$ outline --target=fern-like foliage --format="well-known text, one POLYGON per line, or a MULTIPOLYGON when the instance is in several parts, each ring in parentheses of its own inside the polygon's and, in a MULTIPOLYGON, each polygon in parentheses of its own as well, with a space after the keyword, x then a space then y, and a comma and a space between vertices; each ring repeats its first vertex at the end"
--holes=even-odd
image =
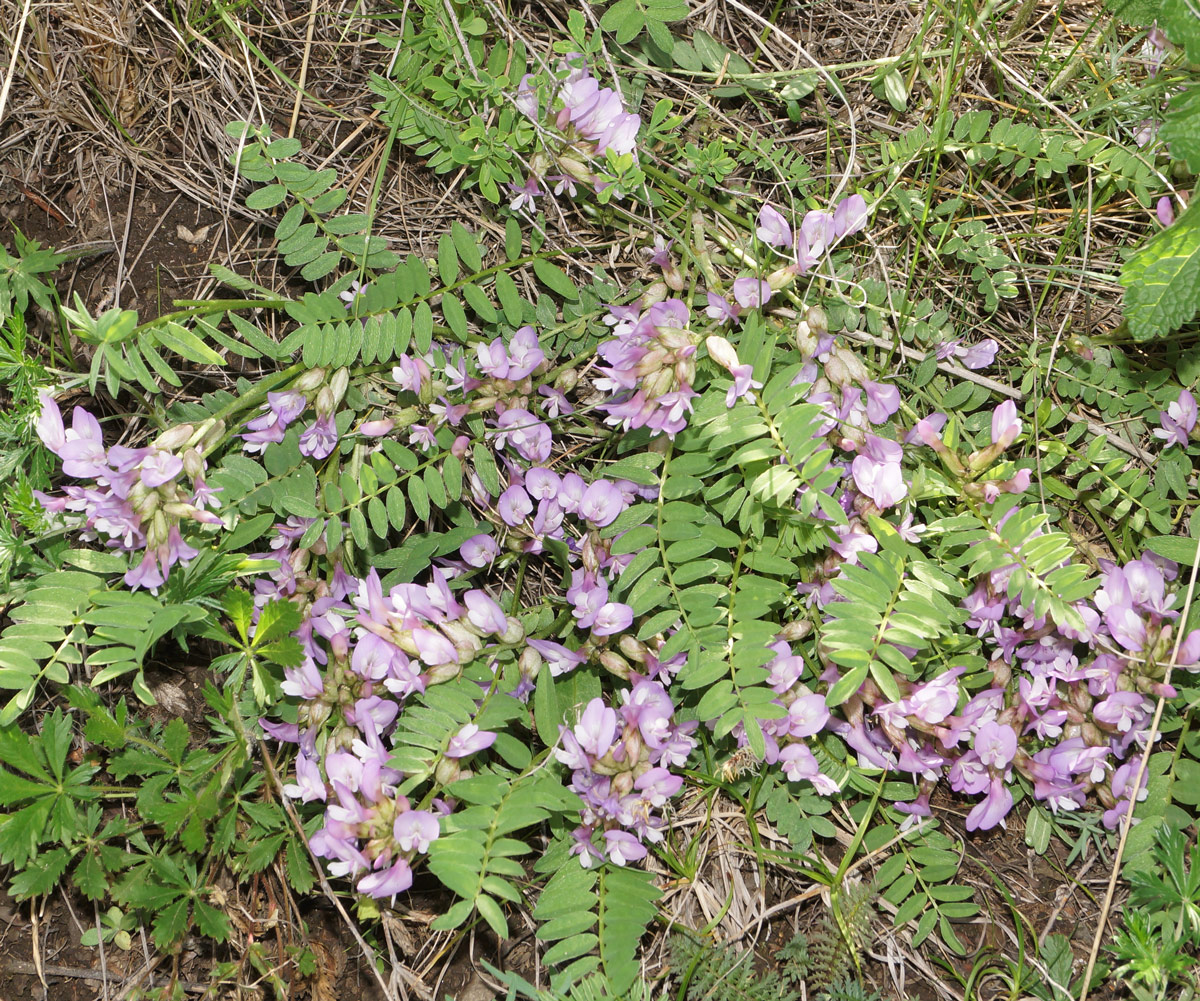
POLYGON ((870 675, 890 702, 901 698, 895 674, 915 680, 920 671, 902 647, 911 647, 920 653, 961 624, 967 616, 956 604, 962 594, 960 586, 880 521, 875 523, 881 551, 876 554, 861 554, 858 565, 845 564, 832 587, 848 601, 831 603, 827 610, 829 617, 821 633, 821 651, 843 672, 826 697, 830 705, 842 704, 870 675))
POLYGON ((763 971, 753 951, 736 949, 728 944, 710 942, 689 934, 677 934, 671 937, 671 967, 685 1001, 791 1001, 802 996, 792 985, 803 985, 806 996, 821 1001, 869 1001, 878 995, 868 994, 857 979, 846 976, 851 964, 858 966, 860 952, 871 944, 875 892, 869 884, 848 880, 833 892, 831 910, 810 933, 799 933, 773 955, 771 968, 763 971))
POLYGON ((798 1001, 800 994, 790 986, 787 978, 778 970, 760 971, 754 952, 746 950, 739 950, 727 944, 707 942, 689 935, 677 934, 671 938, 671 966, 679 980, 686 1001, 792 1001, 798 1001))
POLYGON ((601 980, 608 997, 624 998, 639 978, 637 946, 657 911, 656 903, 662 897, 650 874, 640 870, 603 865, 598 869, 585 869, 568 854, 568 839, 559 840, 538 865, 538 870, 555 872, 542 890, 532 914, 539 923, 537 939, 549 944, 542 961, 555 970, 551 980, 552 990, 561 996, 570 991, 572 999, 591 978, 593 991, 601 980), (589 977, 596 972, 599 980, 589 977))

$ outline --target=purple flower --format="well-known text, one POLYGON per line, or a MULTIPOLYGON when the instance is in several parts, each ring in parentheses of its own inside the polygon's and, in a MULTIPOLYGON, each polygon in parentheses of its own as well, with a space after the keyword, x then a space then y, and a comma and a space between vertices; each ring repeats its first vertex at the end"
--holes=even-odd
POLYGON ((808 780, 819 794, 826 796, 835 795, 839 790, 838 784, 820 772, 819 763, 806 745, 801 743, 790 743, 779 752, 779 762, 789 781, 796 782, 808 780))
POLYGON ((393 836, 401 851, 423 853, 427 852, 430 844, 440 836, 438 819, 430 812, 423 810, 409 810, 398 815, 393 823, 393 836))
POLYGON ((1017 749, 1017 736, 1011 727, 990 721, 981 725, 976 732, 973 746, 980 760, 984 765, 997 771, 1004 771, 1012 761, 1017 749))
POLYGON ((507 186, 514 195, 508 206, 511 210, 519 213, 524 212, 531 213, 536 210, 536 198, 543 194, 536 177, 530 176, 522 187, 509 182, 507 186))
POLYGON ((730 304, 728 300, 710 291, 706 293, 707 301, 706 315, 718 323, 735 322, 740 315, 740 307, 730 304))
POLYGON ((625 631, 629 628, 633 620, 633 610, 629 605, 618 602, 607 602, 596 613, 591 628, 594 635, 601 636, 608 636, 625 631))
POLYGON ((760 210, 756 234, 762 242, 777 248, 791 247, 793 241, 792 231, 787 221, 781 213, 768 204, 764 204, 760 210))
POLYGON ((955 343, 954 352, 958 357, 963 367, 972 370, 979 370, 989 367, 994 361, 999 345, 995 340, 989 338, 968 348, 964 348, 955 343))
POLYGON ((1177 444, 1184 448, 1188 445, 1191 432, 1196 428, 1198 414, 1196 400, 1186 388, 1180 391, 1177 401, 1168 405, 1167 410, 1159 413, 1161 428, 1154 430, 1154 435, 1163 440, 1168 445, 1177 444))
POLYGON ((970 831, 991 829, 997 825, 1006 826, 1005 818, 1012 808, 1013 802, 1012 793, 1006 788, 1003 777, 998 776, 991 779, 987 796, 972 809, 966 818, 965 827, 970 831))
POLYGON ((528 643, 546 663, 550 670, 552 676, 556 677, 571 671, 586 659, 584 655, 571 650, 560 644, 551 640, 529 639, 528 643))
POLYGON ((301 454, 318 460, 325 460, 334 450, 338 441, 338 433, 331 414, 326 414, 319 417, 301 433, 299 441, 299 450, 301 454))
POLYGON ((603 700, 595 697, 587 705, 573 730, 576 739, 584 752, 594 758, 601 758, 609 751, 616 736, 617 726, 617 715, 614 710, 604 705, 603 700))
POLYGON ((1022 423, 1018 416, 1015 404, 1012 400, 1006 400, 997 406, 993 414, 991 425, 991 442, 1002 450, 1008 447, 1022 431, 1022 423))
POLYGON ((456 759, 465 757, 491 747, 497 737, 496 733, 481 730, 473 722, 462 727, 450 740, 444 756, 456 759))
POLYGON ((646 250, 649 254, 649 262, 665 272, 670 270, 676 265, 670 255, 670 248, 674 245, 674 240, 667 240, 660 234, 654 234, 653 248, 646 250))
POLYGON ((568 77, 559 91, 565 105, 559 116, 558 125, 563 129, 569 121, 581 136, 596 143, 596 154, 603 155, 610 147, 618 156, 633 152, 640 123, 640 116, 625 111, 620 95, 612 89, 600 87, 597 81, 588 74, 574 79, 568 77))
MULTIPOLYGON (((412 871, 407 861, 401 857, 388 867, 378 869, 361 878, 358 882, 356 888, 359 892, 377 899, 392 897, 409 889, 413 881, 412 871)), ((385 856, 379 856, 377 864, 385 861, 385 856)), ((334 872, 332 864, 329 871, 334 872)))
POLYGON ((498 603, 482 590, 472 589, 465 593, 463 600, 467 610, 468 621, 485 635, 491 634, 500 635, 506 632, 508 625, 506 616, 498 603))
POLYGON ((487 566, 494 560, 499 553, 499 547, 494 538, 487 534, 480 534, 467 539, 460 547, 460 556, 469 566, 480 568, 487 566))
POLYGON ((866 398, 866 409, 868 420, 874 424, 881 424, 900 409, 900 396, 897 386, 865 380, 862 385, 866 398))
POLYGON ((857 233, 865 227, 869 214, 865 199, 860 194, 854 194, 842 199, 834 211, 834 231, 837 239, 857 233))
POLYGON ((494 432, 496 441, 500 447, 511 445, 521 457, 530 462, 544 463, 550 456, 553 442, 550 428, 527 410, 519 408, 511 408, 500 415, 496 422, 498 431, 494 432))
POLYGON ((817 694, 801 695, 793 700, 788 708, 787 723, 787 732, 793 739, 800 739, 814 735, 824 728, 830 717, 829 711, 824 697, 817 694))
POLYGON ((183 464, 180 458, 172 453, 161 449, 152 449, 150 454, 141 461, 139 476, 143 485, 150 489, 154 489, 173 481, 183 470, 183 464))
POLYGON ((627 862, 638 861, 646 856, 648 850, 633 835, 625 831, 615 829, 604 831, 605 847, 609 861, 618 866, 624 866, 627 862))
POLYGON ((296 757, 295 765, 297 782, 293 784, 285 784, 282 789, 286 795, 293 799, 298 799, 306 803, 316 800, 325 801, 327 792, 316 761, 302 750, 296 757))
POLYGON ((533 327, 527 325, 516 330, 511 337, 507 350, 509 364, 507 378, 516 381, 526 378, 547 359, 540 346, 538 337, 533 327))
POLYGON ((502 493, 497 502, 497 511, 506 524, 512 527, 522 524, 534 508, 532 501, 524 488, 520 486, 510 486, 502 493))
POLYGON ((851 470, 855 484, 859 491, 871 499, 874 504, 882 510, 895 505, 907 495, 907 489, 900 464, 893 462, 879 462, 864 454, 860 454, 852 461, 851 470))
POLYGON ((1172 203, 1170 196, 1161 196, 1156 203, 1156 216, 1161 225, 1165 228, 1172 225, 1175 218, 1172 203))
POLYGON ((751 277, 743 277, 735 280, 733 284, 734 297, 740 307, 744 309, 756 309, 766 304, 771 297, 772 291, 768 282, 751 277))
POLYGON ((419 394, 422 388, 431 378, 431 370, 429 364, 423 359, 402 355, 392 370, 392 378, 403 391, 419 394))
POLYGON ((626 506, 619 489, 610 480, 598 479, 588 486, 579 504, 578 515, 597 528, 607 527, 616 519, 626 506))

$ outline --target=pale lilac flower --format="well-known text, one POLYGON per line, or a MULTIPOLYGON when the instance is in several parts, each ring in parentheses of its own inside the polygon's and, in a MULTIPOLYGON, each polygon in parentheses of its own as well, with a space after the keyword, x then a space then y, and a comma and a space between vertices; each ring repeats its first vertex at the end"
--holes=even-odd
POLYGON ((625 503, 618 488, 610 480, 598 479, 588 486, 579 504, 579 515, 597 528, 606 527, 614 521, 625 507, 625 503))
POLYGON ((597 612, 591 627, 593 634, 597 636, 608 636, 623 632, 631 626, 633 619, 633 610, 629 605, 618 602, 607 602, 597 612))
POLYGON ((764 204, 760 210, 756 234, 762 242, 777 248, 791 247, 793 241, 793 236, 791 228, 784 216, 768 204, 764 204))
POLYGON ((638 861, 646 856, 648 850, 633 835, 625 831, 614 829, 605 831, 605 847, 609 861, 618 866, 623 866, 629 862, 638 861))
POLYGON ((438 819, 431 813, 424 810, 409 810, 398 815, 394 821, 393 836, 401 851, 423 853, 427 852, 431 843, 438 838, 440 833, 438 819))
POLYGON ((514 196, 508 205, 511 210, 519 213, 524 212, 530 214, 536 210, 536 198, 542 196, 543 192, 539 186, 537 178, 531 175, 523 186, 518 186, 509 181, 507 186, 514 196))
POLYGON ((539 108, 537 92, 531 83, 535 78, 533 74, 525 74, 521 80, 514 98, 514 103, 520 112, 531 120, 537 121, 539 108))
POLYGON ((854 194, 842 199, 834 211, 834 231, 838 239, 857 233, 865 227, 869 214, 865 200, 862 195, 854 194))
POLYGON ((507 618, 499 604, 484 591, 480 589, 467 590, 463 597, 463 603, 466 607, 468 621, 477 629, 484 634, 502 635, 508 628, 507 618))
POLYGON ((1156 203, 1156 216, 1159 222, 1164 228, 1169 227, 1173 224, 1175 217, 1172 201, 1170 196, 1161 196, 1156 203))
POLYGON ((1023 426, 1016 409, 1015 403, 1011 400, 1006 400, 994 409, 991 425, 991 437, 992 443, 1002 449, 1008 448, 1021 432, 1023 426))
POLYGON ((497 733, 481 730, 473 722, 462 727, 455 735, 451 737, 444 756, 456 759, 465 757, 491 747, 497 737, 497 733))
POLYGON ((586 753, 596 758, 602 758, 611 748, 617 732, 617 714, 599 698, 594 698, 588 703, 573 731, 580 746, 586 753))
POLYGON ((894 462, 879 462, 867 455, 861 453, 852 461, 851 470, 855 484, 859 491, 871 499, 874 504, 882 510, 895 505, 907 495, 907 488, 901 466, 894 462))
POLYGON ((487 534, 480 534, 467 539, 460 547, 460 556, 470 566, 480 568, 487 566, 494 560, 499 553, 499 546, 493 537, 487 534))
POLYGON ((538 337, 533 327, 528 325, 515 330, 507 346, 508 362, 508 370, 506 378, 516 381, 526 378, 547 359, 540 346, 538 337))
POLYGON ((998 342, 990 338, 966 348, 956 344, 954 351, 963 367, 972 370, 978 370, 986 368, 993 364, 999 347, 998 342))
MULTIPOLYGON (((377 899, 392 897, 409 889, 413 881, 412 869, 406 859, 399 858, 390 866, 374 871, 358 880, 356 888, 359 892, 377 899)), ((376 864, 384 863, 387 856, 380 855, 376 864)), ((334 871, 332 864, 329 871, 334 871)))
POLYGON ((998 824, 1006 827, 1005 818, 1012 808, 1013 802, 1012 794, 1004 784, 1004 779, 998 776, 991 779, 987 796, 971 810, 966 819, 965 828, 970 831, 991 829, 998 824))
POLYGON ((582 654, 571 650, 553 640, 529 639, 528 646, 532 647, 546 663, 554 677, 568 673, 585 661, 586 657, 582 654))
POLYGON ((707 304, 705 312, 708 317, 719 323, 735 322, 740 315, 740 307, 732 304, 722 296, 710 291, 706 293, 707 304))
POLYGON ((421 358, 402 355, 392 370, 392 378, 399 386, 401 390, 415 394, 419 394, 423 386, 429 382, 432 373, 428 362, 421 358))
POLYGON ((334 450, 338 441, 338 433, 331 413, 320 416, 301 433, 299 441, 299 450, 301 454, 318 460, 325 460, 334 450))
POLYGON ((744 309, 753 309, 760 308, 766 304, 771 297, 772 291, 768 282, 751 277, 743 277, 735 280, 733 284, 734 297, 740 307, 744 309))
POLYGON ((1006 769, 1016 754, 1017 746, 1017 736, 1011 727, 992 721, 988 721, 981 725, 976 732, 973 746, 980 760, 985 766, 1000 771, 1006 769))
POLYGON ((788 707, 787 732, 792 738, 799 739, 815 735, 822 729, 829 720, 830 714, 824 697, 818 694, 810 694, 796 697, 788 707))
POLYGON ((1177 444, 1183 447, 1187 447, 1192 431, 1196 428, 1198 413, 1196 400, 1187 389, 1182 389, 1176 401, 1168 405, 1167 410, 1158 413, 1162 427, 1154 430, 1154 435, 1163 440, 1168 445, 1177 444))
POLYGON ((898 388, 894 385, 866 380, 862 384, 866 399, 866 410, 868 420, 873 424, 883 424, 890 416, 898 411, 900 406, 900 396, 898 388))

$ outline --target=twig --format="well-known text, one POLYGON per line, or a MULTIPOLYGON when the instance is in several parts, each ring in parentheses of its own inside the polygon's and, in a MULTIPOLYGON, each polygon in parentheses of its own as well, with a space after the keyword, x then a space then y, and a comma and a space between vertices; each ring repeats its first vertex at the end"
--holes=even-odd
MULTIPOLYGON (((1129 802, 1122 819, 1120 836, 1096 930, 1083 980, 1079 1001, 1086 1001, 1099 952, 1102 944, 1129 833, 1133 825, 1133 816, 1154 746, 1166 701, 1165 697, 1159 695, 1136 776, 1128 789, 1129 802)), ((1186 623, 1195 593, 1198 572, 1200 568, 1200 544, 1193 559, 1190 578, 1179 623, 1186 623)), ((1175 641, 1162 683, 1164 687, 1169 686, 1185 630, 1180 627, 1175 636, 1175 641)))
MULTIPOLYGON (((262 757, 273 786, 287 814, 304 845, 324 893, 334 905, 347 928, 351 932, 386 999, 396 1001, 396 996, 376 965, 374 951, 362 936, 357 926, 328 882, 320 860, 312 850, 303 828, 290 800, 284 792, 279 778, 269 754, 263 752, 262 757)), ((404 987, 400 983, 401 1001, 408 1001, 404 987)))

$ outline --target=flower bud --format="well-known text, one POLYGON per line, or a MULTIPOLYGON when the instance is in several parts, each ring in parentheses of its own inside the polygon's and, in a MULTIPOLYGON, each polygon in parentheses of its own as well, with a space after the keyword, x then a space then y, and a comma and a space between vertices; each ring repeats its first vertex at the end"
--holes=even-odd
POLYGON ((465 435, 459 435, 453 441, 450 451, 457 458, 461 459, 466 457, 470 450, 471 443, 469 437, 465 435))
POLYGON ((869 374, 858 356, 842 347, 838 347, 833 350, 833 355, 841 360, 846 367, 853 381, 861 383, 869 379, 869 374))
POLYGON ((622 680, 628 680, 630 675, 630 666, 626 660, 614 651, 605 649, 599 653, 599 659, 602 666, 616 677, 622 680))
POLYGON ((173 451, 185 444, 190 440, 195 431, 194 425, 188 424, 182 424, 168 429, 157 437, 152 444, 157 447, 169 451, 173 451))
POLYGON ((652 284, 645 290, 639 302, 640 307, 644 309, 652 305, 665 300, 668 296, 669 289, 664 282, 659 281, 652 284))
POLYGON ((332 389, 328 386, 323 386, 317 394, 315 407, 319 415, 328 415, 334 412, 336 404, 332 389))
POLYGON ((579 376, 578 372, 572 368, 568 368, 559 374, 554 383, 554 388, 565 394, 570 392, 578 385, 579 376))
POLYGON ((459 778, 461 773, 461 767, 456 759, 448 758, 444 758, 438 762, 435 771, 435 777, 437 782, 443 785, 447 785, 459 778))
POLYGON ((796 272, 792 266, 788 266, 777 270, 770 274, 766 279, 773 292, 778 292, 790 286, 795 282, 796 272))
POLYGON ((317 367, 310 370, 300 375, 292 384, 292 389, 306 393, 315 390, 324 383, 326 376, 325 369, 317 367))
POLYGON ((526 635, 524 627, 519 620, 510 616, 507 619, 507 627, 504 633, 500 635, 499 639, 502 644, 510 646, 514 646, 524 641, 526 635))
POLYGON ((1081 726, 1080 735, 1088 746, 1098 747, 1107 743, 1107 738, 1103 732, 1093 723, 1086 722, 1081 726))
POLYGON ((827 360, 824 366, 825 374, 830 382, 840 387, 848 386, 853 381, 849 370, 845 363, 835 354, 827 360))
POLYGON ((541 655, 535 648, 527 646, 522 652, 518 661, 519 668, 522 676, 535 681, 543 663, 541 655))
POLYGON ((188 448, 181 456, 184 471, 190 478, 194 480, 202 476, 206 469, 206 464, 201 454, 194 448, 188 448))
POLYGON ((815 336, 820 337, 828 333, 828 320, 825 312, 820 306, 810 306, 806 311, 804 319, 815 336))
POLYGON ((812 623, 807 619, 798 619, 784 625, 782 629, 776 634, 776 640, 783 642, 790 643, 798 641, 809 635, 812 631, 812 623))
POLYGON ((574 158, 563 156, 559 156, 558 165, 562 172, 584 183, 591 183, 594 175, 587 165, 574 158))
POLYGON ((632 634, 622 633, 618 642, 619 648, 624 655, 631 660, 644 665, 648 659, 649 651, 645 644, 635 638, 632 634))
POLYGON ((343 367, 337 370, 330 381, 330 389, 334 398, 333 406, 334 408, 341 403, 347 390, 349 382, 349 372, 347 368, 343 367))
POLYGON ((728 371, 738 367, 740 363, 736 349, 726 338, 715 335, 706 337, 705 345, 710 357, 722 367, 728 371))
POLYGON ((457 678, 461 673, 462 668, 460 664, 448 664, 431 668, 422 675, 426 685, 431 685, 440 684, 457 678))
POLYGON ((359 426, 358 431, 361 435, 368 437, 381 437, 391 432, 395 427, 395 421, 390 418, 384 418, 364 422, 359 426))

